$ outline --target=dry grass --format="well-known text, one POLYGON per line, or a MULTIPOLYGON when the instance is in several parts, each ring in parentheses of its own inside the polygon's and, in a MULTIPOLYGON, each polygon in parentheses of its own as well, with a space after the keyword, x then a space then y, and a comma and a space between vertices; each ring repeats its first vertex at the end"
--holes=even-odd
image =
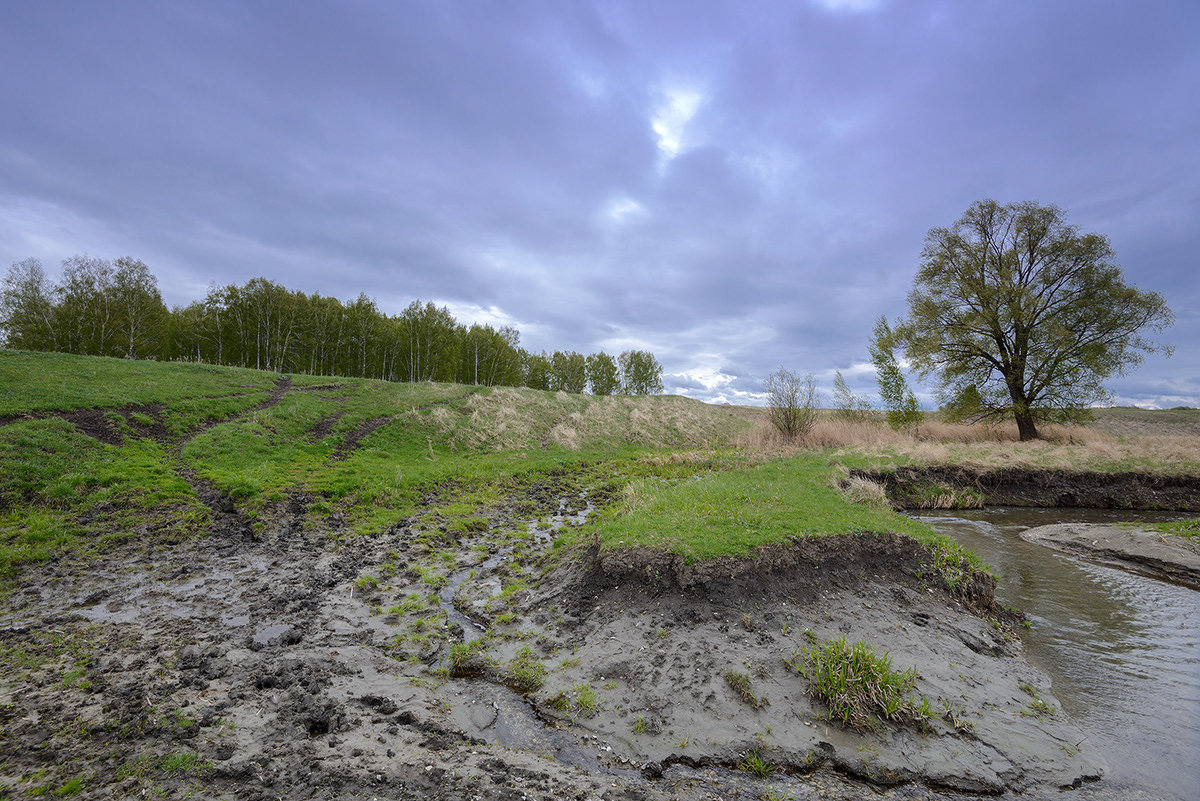
POLYGON ((469 450, 499 451, 544 447, 555 447, 570 450, 587 450, 623 446, 709 448, 728 444, 738 431, 747 428, 746 423, 727 409, 676 396, 654 396, 644 397, 614 396, 600 397, 562 393, 550 393, 524 389, 498 388, 489 393, 473 395, 463 406, 465 414, 455 415, 451 435, 456 445, 469 450))
POLYGON ((845 480, 841 487, 843 497, 850 503, 862 504, 873 507, 883 509, 891 508, 891 504, 884 487, 880 484, 863 477, 850 477, 845 480))
POLYGON ((1173 473, 1200 473, 1200 434, 1177 424, 1164 427, 1168 433, 1155 433, 1153 416, 1140 417, 1134 425, 1122 419, 1123 426, 1136 432, 1125 436, 1113 433, 1113 424, 1106 424, 1102 411, 1099 423, 1077 426, 1045 425, 1038 428, 1042 439, 1021 443, 1014 423, 992 426, 959 424, 925 421, 915 435, 895 430, 876 420, 855 421, 829 416, 819 420, 808 437, 797 445, 788 445, 768 423, 761 423, 738 439, 737 445, 755 452, 777 454, 816 449, 831 451, 832 455, 849 459, 865 458, 873 464, 959 464, 981 468, 1026 467, 1109 471, 1132 470, 1173 473))

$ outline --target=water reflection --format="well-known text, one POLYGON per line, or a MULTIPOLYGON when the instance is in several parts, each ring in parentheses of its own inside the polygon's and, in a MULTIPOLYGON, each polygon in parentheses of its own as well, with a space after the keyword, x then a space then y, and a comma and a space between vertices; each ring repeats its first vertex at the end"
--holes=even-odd
POLYGON ((1023 636, 1028 658, 1051 676, 1055 696, 1087 733, 1092 746, 1100 750, 1109 764, 1108 783, 1146 794, 1142 797, 1187 801, 1200 798, 1200 592, 1091 562, 1023 541, 1018 534, 1027 527, 1062 522, 1113 522, 1118 520, 1173 519, 1172 515, 1072 509, 987 509, 946 513, 922 513, 918 517, 976 552, 998 572, 998 601, 1025 611, 1032 626, 1023 636))

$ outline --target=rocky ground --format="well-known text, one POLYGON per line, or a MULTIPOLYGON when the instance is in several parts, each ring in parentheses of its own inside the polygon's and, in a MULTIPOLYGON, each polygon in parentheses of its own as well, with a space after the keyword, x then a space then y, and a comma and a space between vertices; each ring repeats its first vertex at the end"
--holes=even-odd
POLYGON ((1039 674, 1023 658, 1012 615, 994 607, 986 577, 968 577, 953 594, 926 570, 918 544, 892 535, 806 540, 769 550, 752 562, 713 563, 699 569, 662 554, 579 552, 546 560, 554 527, 579 522, 599 499, 564 480, 515 489, 485 514, 450 526, 437 510, 452 499, 452 488, 427 498, 421 513, 374 538, 342 537, 336 516, 314 515, 315 498, 292 496, 249 528, 231 507, 208 536, 165 544, 147 530, 143 540, 28 569, 0 615, 0 646, 6 674, 0 680, 0 797, 54 792, 84 797, 333 798, 939 798, 959 792, 1053 794, 1101 774, 1039 674), (809 697, 795 658, 815 643, 843 636, 888 652, 897 668, 917 668, 917 690, 937 712, 924 731, 892 724, 861 732, 828 721, 823 704, 809 697))
POLYGON ((1094 559, 1196 589, 1200 589, 1200 550, 1193 540, 1130 525, 1067 523, 1035 527, 1022 532, 1021 537, 1030 542, 1074 553, 1086 555, 1094 559))

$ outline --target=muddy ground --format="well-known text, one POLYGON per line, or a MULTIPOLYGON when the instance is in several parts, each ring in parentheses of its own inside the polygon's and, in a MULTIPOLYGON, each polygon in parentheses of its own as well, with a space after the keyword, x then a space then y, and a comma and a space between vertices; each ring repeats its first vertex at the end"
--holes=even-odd
POLYGON ((1093 559, 1200 590, 1200 547, 1190 539, 1162 533, 1135 526, 1087 523, 1066 523, 1034 527, 1021 533, 1022 538, 1033 543, 1087 556, 1093 559))
POLYGON ((989 579, 976 575, 951 593, 925 565, 926 555, 914 541, 889 535, 806 540, 768 550, 756 561, 692 567, 665 555, 639 552, 550 554, 554 528, 580 522, 603 497, 594 497, 565 478, 519 487, 475 519, 452 521, 438 511, 455 498, 453 486, 429 495, 416 515, 371 539, 344 537, 337 513, 316 512, 320 499, 294 495, 249 526, 233 505, 216 496, 207 499, 220 513, 208 535, 167 544, 153 532, 83 558, 30 566, 0 613, 0 645, 7 670, 0 682, 0 797, 55 792, 83 797, 589 799, 943 798, 959 792, 1049 795, 1100 776, 1102 769, 1047 690, 1048 680, 1023 659, 1014 616, 994 607, 989 579), (937 712, 925 731, 889 724, 861 732, 829 722, 823 705, 810 697, 793 658, 811 645, 843 636, 889 652, 897 668, 917 668, 917 689, 937 712))

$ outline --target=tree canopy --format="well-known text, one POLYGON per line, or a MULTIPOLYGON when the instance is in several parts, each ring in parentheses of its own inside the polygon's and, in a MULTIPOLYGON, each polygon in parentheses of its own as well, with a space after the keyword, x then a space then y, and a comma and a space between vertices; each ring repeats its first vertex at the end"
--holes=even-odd
POLYGON ((435 381, 492 386, 503 385, 582 393, 590 382, 594 394, 661 392, 661 367, 651 352, 638 351, 622 354, 620 373, 614 358, 602 352, 588 356, 571 351, 532 353, 520 347, 520 332, 514 328, 459 324, 445 307, 415 300, 398 315, 388 315, 365 293, 350 301, 293 290, 260 276, 241 285, 211 286, 205 298, 168 311, 154 276, 143 262, 127 257, 111 261, 80 254, 64 260, 61 281, 53 282, 36 258, 14 263, 0 282, 0 345, 31 350, 53 350, 88 355, 186 360, 276 371, 403 381, 435 381))
POLYGON ((662 368, 654 355, 648 351, 635 350, 623 352, 618 358, 622 379, 623 388, 626 394, 635 395, 657 394, 663 392, 662 375, 662 368))
POLYGON ((1107 238, 1095 233, 1083 234, 1065 222, 1061 209, 1028 201, 1006 205, 985 199, 972 205, 955 224, 928 232, 919 270, 908 298, 908 318, 896 326, 896 338, 913 367, 924 377, 936 377, 939 394, 953 405, 978 398, 978 416, 1014 415, 1022 441, 1037 437, 1037 421, 1069 419, 1108 397, 1102 382, 1140 362, 1144 353, 1168 349, 1141 336, 1144 330, 1162 331, 1174 318, 1161 295, 1128 286, 1107 238))

